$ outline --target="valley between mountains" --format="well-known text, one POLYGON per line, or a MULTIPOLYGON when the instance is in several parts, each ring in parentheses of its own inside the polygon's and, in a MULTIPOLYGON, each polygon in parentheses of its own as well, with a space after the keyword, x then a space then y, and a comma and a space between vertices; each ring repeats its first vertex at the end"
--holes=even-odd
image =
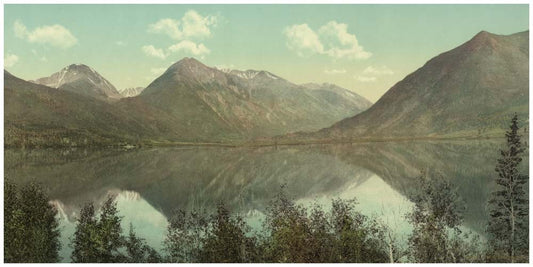
POLYGON ((267 71, 245 70, 222 70, 207 66, 193 58, 185 58, 175 63, 145 88, 130 88, 119 91, 95 70, 83 64, 72 64, 47 77, 26 81, 4 70, 4 130, 6 147, 59 147, 203 144, 210 145, 252 145, 371 141, 377 140, 502 137, 511 116, 516 113, 524 126, 528 123, 529 89, 529 31, 504 36, 481 32, 460 46, 437 56, 393 86, 374 104, 354 92, 332 84, 296 84, 267 71))

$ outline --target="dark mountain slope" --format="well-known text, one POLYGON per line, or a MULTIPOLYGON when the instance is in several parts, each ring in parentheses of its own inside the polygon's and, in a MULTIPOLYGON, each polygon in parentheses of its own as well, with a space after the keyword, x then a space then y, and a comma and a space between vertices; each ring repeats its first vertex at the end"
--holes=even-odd
POLYGON ((294 84, 266 71, 241 71, 233 70, 225 72, 205 65, 192 58, 186 58, 171 66, 167 71, 148 86, 134 101, 142 102, 165 111, 190 131, 185 136, 195 136, 199 138, 246 139, 304 130, 317 130, 343 118, 356 114, 369 107, 371 102, 345 89, 339 88, 337 92, 329 92, 335 96, 324 97, 322 90, 314 90, 294 84))
POLYGON ((128 115, 127 112, 120 110, 106 102, 83 96, 79 94, 56 89, 22 80, 4 71, 4 118, 5 146, 53 146, 76 145, 100 145, 115 144, 121 141, 128 141, 133 142, 139 139, 140 135, 150 131, 144 125, 128 115))
POLYGON ((506 128, 512 113, 517 112, 522 120, 528 121, 529 68, 529 50, 528 31, 506 36, 495 35, 487 32, 481 32, 465 44, 431 59, 425 65, 396 84, 368 110, 353 117, 345 119, 316 133, 293 136, 293 138, 332 139, 345 138, 403 138, 445 136, 480 136, 501 135, 506 128))

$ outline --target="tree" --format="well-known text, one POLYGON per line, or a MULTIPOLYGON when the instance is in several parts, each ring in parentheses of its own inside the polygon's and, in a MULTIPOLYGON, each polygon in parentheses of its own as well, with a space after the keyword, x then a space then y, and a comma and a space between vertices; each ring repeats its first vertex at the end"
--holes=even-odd
POLYGON ((246 236, 248 228, 241 216, 231 216, 229 210, 221 203, 217 208, 217 214, 211 219, 209 230, 203 245, 201 262, 222 263, 237 263, 252 262, 254 254, 255 248, 254 240, 246 236))
POLYGON ((283 185, 281 191, 267 208, 266 219, 262 229, 267 235, 264 239, 265 244, 259 246, 264 249, 265 261, 270 262, 287 262, 291 263, 300 262, 306 263, 349 262, 387 262, 388 258, 387 250, 383 244, 384 235, 382 229, 376 221, 360 213, 355 210, 355 200, 333 200, 331 212, 327 213, 316 204, 310 209, 297 205, 287 196, 283 185))
POLYGON ((23 224, 24 220, 22 212, 20 208, 20 200, 17 186, 8 180, 5 180, 4 185, 4 258, 5 262, 10 263, 19 262, 23 262, 25 254, 27 254, 24 236, 24 228, 23 224))
POLYGON ((100 219, 97 224, 98 233, 100 248, 99 247, 100 253, 99 257, 101 262, 107 262, 111 263, 116 262, 124 262, 124 255, 119 250, 125 243, 124 237, 122 235, 122 229, 120 223, 122 219, 118 214, 118 212, 114 195, 109 195, 102 205, 100 215, 100 219))
POLYGON ((385 214, 385 207, 386 206, 382 205, 380 216, 381 218, 377 222, 384 236, 383 242, 383 246, 386 248, 389 260, 388 263, 393 263, 400 262, 403 256, 407 255, 407 251, 405 249, 401 244, 404 239, 399 233, 400 224, 399 226, 400 217, 404 214, 400 205, 396 207, 388 207, 392 213, 392 217, 385 214))
POLYGON ((60 234, 56 208, 49 202, 49 198, 44 192, 41 186, 33 182, 26 185, 19 189, 13 184, 8 179, 5 183, 4 200, 4 221, 5 243, 4 254, 6 262, 50 263, 60 261, 59 255, 60 245, 59 239, 60 234))
POLYGON ((492 252, 495 255, 502 251, 506 253, 510 262, 515 262, 517 254, 528 255, 528 228, 529 224, 528 219, 528 205, 527 184, 529 180, 529 176, 520 174, 518 168, 521 161, 524 148, 519 134, 518 117, 516 114, 512 117, 510 128, 506 133, 506 148, 500 151, 500 157, 497 162, 495 170, 499 175, 495 180, 497 189, 493 192, 489 201, 490 218, 487 229, 490 236, 492 252))
POLYGON ((125 243, 127 254, 127 262, 132 263, 161 263, 162 259, 160 255, 152 248, 147 245, 143 238, 137 237, 134 231, 132 224, 130 223, 129 235, 126 239, 126 243, 125 243))
POLYGON ((97 221, 95 217, 95 210, 92 203, 88 203, 81 208, 80 214, 77 220, 76 228, 71 244, 73 251, 71 255, 71 260, 75 263, 94 263, 99 262, 98 239, 97 221))
POLYGON ((164 242, 164 249, 167 253, 168 257, 166 261, 174 263, 190 263, 199 261, 201 255, 202 245, 207 234, 208 227, 208 221, 203 212, 194 211, 189 213, 182 210, 176 210, 170 218, 166 236, 164 242))
POLYGON ((309 246, 310 252, 310 262, 323 263, 334 262, 335 248, 332 244, 334 245, 335 237, 332 231, 332 228, 328 213, 326 213, 322 207, 321 207, 316 203, 312 206, 309 218, 310 234, 309 246))
POLYGON ((311 231, 305 209, 299 205, 295 205, 293 201, 288 198, 283 185, 280 192, 277 196, 270 204, 267 209, 266 219, 263 226, 265 231, 270 235, 266 237, 265 252, 265 260, 270 262, 281 263, 303 263, 312 261, 312 256, 309 244, 311 237, 311 231))
POLYGON ((381 242, 385 237, 377 222, 358 212, 355 209, 356 200, 343 200, 337 199, 332 201, 331 222, 335 236, 335 241, 333 245, 335 248, 335 262, 375 263, 383 263, 388 261, 388 257, 387 248, 383 247, 381 242))
POLYGON ((407 214, 407 218, 413 226, 413 231, 408 240, 409 249, 413 261, 421 263, 444 263, 448 262, 457 263, 461 257, 454 252, 452 242, 453 237, 449 236, 450 231, 456 238, 461 232, 459 228, 462 222, 462 213, 464 208, 451 184, 443 179, 437 179, 429 180, 422 176, 419 179, 419 185, 416 192, 411 195, 411 199, 414 204, 413 210, 407 214))
POLYGON ((95 210, 92 203, 86 204, 81 210, 73 240, 71 242, 74 250, 71 257, 73 262, 88 263, 103 263, 126 262, 126 258, 119 250, 125 243, 120 224, 121 218, 118 213, 114 196, 108 195, 101 208, 99 221, 95 216, 95 210))

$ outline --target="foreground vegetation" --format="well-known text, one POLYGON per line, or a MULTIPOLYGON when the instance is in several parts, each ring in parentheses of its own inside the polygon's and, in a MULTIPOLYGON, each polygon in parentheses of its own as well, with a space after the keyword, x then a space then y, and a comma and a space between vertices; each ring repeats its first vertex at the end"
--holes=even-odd
MULTIPOLYGON (((237 262, 357 262, 391 262, 457 263, 480 262, 527 262, 529 253, 528 204, 528 178, 517 171, 524 151, 515 117, 507 134, 507 147, 502 151, 496 166, 495 190, 488 204, 490 215, 487 225, 486 240, 462 230, 464 205, 459 198, 453 185, 438 177, 419 176, 416 192, 408 196, 415 206, 405 217, 414 230, 409 234, 406 247, 401 243, 396 232, 378 219, 367 216, 357 211, 356 200, 333 199, 328 210, 317 205, 306 207, 295 204, 282 187, 279 193, 270 203, 265 211, 266 218, 258 232, 252 231, 239 214, 233 214, 221 203, 214 212, 176 210, 169 220, 163 251, 158 252, 137 236, 131 224, 126 234, 122 226, 114 197, 110 196, 98 209, 91 203, 86 204, 81 210, 77 219, 75 234, 70 238, 73 250, 70 260, 74 262, 237 262)), ((41 187, 34 183, 20 187, 7 180, 5 184, 4 204, 4 262, 58 262, 60 246, 57 211, 41 187)))

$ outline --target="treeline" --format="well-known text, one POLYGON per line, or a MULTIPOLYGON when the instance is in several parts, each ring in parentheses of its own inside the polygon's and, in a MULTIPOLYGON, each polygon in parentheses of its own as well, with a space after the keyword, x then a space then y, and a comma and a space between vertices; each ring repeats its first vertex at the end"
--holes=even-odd
POLYGON ((4 148, 40 149, 41 148, 62 148, 85 147, 96 147, 100 148, 117 147, 121 147, 127 145, 142 146, 143 143, 139 137, 118 137, 117 135, 96 133, 85 130, 67 129, 44 129, 37 126, 33 127, 27 125, 23 127, 12 123, 5 127, 5 137, 4 148))
MULTIPOLYGON (((266 209, 264 223, 259 231, 252 231, 241 216, 232 213, 221 203, 214 212, 176 210, 170 218, 162 250, 158 252, 147 245, 146 241, 136 235, 130 224, 128 234, 124 234, 114 197, 110 195, 97 212, 93 204, 89 203, 82 208, 77 219, 75 234, 70 238, 73 250, 70 260, 74 262, 123 262, 136 263, 179 262, 252 263, 258 262, 319 263, 384 263, 405 262, 428 263, 513 262, 527 262, 529 257, 528 186, 529 177, 519 173, 518 168, 524 151, 515 116, 507 133, 507 147, 501 151, 495 170, 498 175, 495 181, 495 189, 487 205, 490 212, 485 239, 462 230, 464 206, 457 194, 455 187, 444 179, 421 176, 415 193, 409 196, 414 205, 412 210, 404 216, 414 229, 408 236, 407 244, 403 245, 395 231, 378 219, 357 212, 355 200, 334 199, 327 210, 317 205, 306 207, 296 204, 288 195, 283 187, 266 209)), ((34 183, 19 187, 6 180, 4 199, 4 262, 56 262, 60 260, 58 253, 60 248, 57 211, 41 188, 34 183)))

